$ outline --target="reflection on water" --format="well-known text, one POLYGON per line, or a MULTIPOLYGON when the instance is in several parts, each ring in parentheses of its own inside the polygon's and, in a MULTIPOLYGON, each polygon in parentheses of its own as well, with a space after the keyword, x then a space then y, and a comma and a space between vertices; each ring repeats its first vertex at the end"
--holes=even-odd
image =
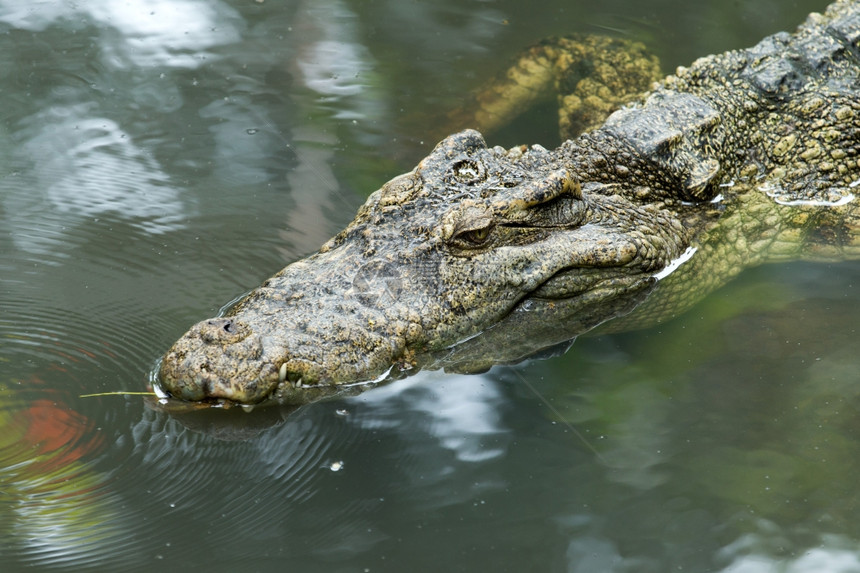
MULTIPOLYGON (((17 179, 20 185, 45 191, 43 196, 18 197, 21 203, 6 205, 8 212, 39 215, 36 221, 27 221, 24 227, 13 232, 13 237, 20 249, 36 253, 50 251, 63 234, 63 227, 76 220, 81 225, 104 216, 119 216, 134 222, 145 233, 163 233, 178 227, 186 209, 194 212, 190 205, 184 205, 155 161, 136 146, 131 137, 111 119, 92 116, 99 111, 94 104, 78 104, 67 107, 50 107, 22 120, 14 138, 24 142, 18 150, 21 164, 26 165, 33 180, 17 179), (46 213, 52 220, 46 222, 46 213)), ((21 220, 17 217, 13 220, 20 224, 21 220)))
MULTIPOLYGON (((122 547, 125 530, 120 526, 120 515, 113 492, 102 488, 104 476, 88 467, 86 459, 106 448, 104 437, 95 426, 94 422, 71 409, 57 392, 48 390, 46 381, 36 377, 24 381, 15 381, 0 390, 3 400, 0 421, 3 429, 0 444, 0 478, 3 514, 0 524, 4 541, 3 554, 6 558, 18 556, 33 564, 85 563, 103 558, 107 547, 122 547), (25 402, 20 399, 22 393, 30 398, 25 402)), ((137 556, 132 552, 122 552, 117 562, 133 563, 137 556)))
MULTIPOLYGON (((860 571, 856 459, 860 460, 857 338, 859 265, 793 264, 750 271, 679 318, 648 331, 580 339, 566 355, 472 377, 426 373, 362 395, 291 411, 225 412, 174 416, 150 409, 139 397, 79 398, 82 393, 142 389, 155 360, 184 329, 339 231, 368 193, 427 153, 429 134, 461 96, 522 46, 550 32, 612 28, 647 40, 673 66, 707 52, 748 45, 766 33, 791 27, 825 1, 680 3, 667 0, 522 3, 291 1, 28 2, 0 0, 0 119, 0 372, 0 562, 3 571, 43 570, 282 570, 286 564, 299 571, 723 571, 860 571)), ((498 136, 553 141, 552 118, 537 117, 521 132, 498 136)))

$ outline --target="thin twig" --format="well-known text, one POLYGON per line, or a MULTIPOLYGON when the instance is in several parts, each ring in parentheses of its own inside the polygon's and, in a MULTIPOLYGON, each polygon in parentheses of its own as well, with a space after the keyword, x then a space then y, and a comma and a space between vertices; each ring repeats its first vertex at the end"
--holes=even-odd
POLYGON ((80 398, 99 397, 104 396, 127 395, 137 395, 154 396, 158 395, 154 392, 143 392, 121 391, 117 391, 113 392, 108 392, 88 394, 79 395, 80 398))
POLYGON ((605 465, 607 462, 600 453, 586 438, 583 434, 572 425, 569 421, 565 419, 559 411, 524 377, 520 371, 516 370, 512 370, 521 381, 548 407, 552 414, 576 436, 580 439, 585 446, 605 465))

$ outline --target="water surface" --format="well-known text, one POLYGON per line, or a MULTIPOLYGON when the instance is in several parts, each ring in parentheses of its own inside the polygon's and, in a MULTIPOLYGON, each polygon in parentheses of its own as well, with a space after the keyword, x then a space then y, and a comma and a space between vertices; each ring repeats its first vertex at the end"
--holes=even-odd
MULTIPOLYGON (((43 2, 0 0, 0 147, 3 159, 0 182, 0 564, 4 571, 41 570, 218 571, 686 571, 757 572, 860 571, 857 478, 860 460, 859 264, 792 263, 750 270, 682 316, 649 330, 582 338, 564 355, 468 377, 429 372, 357 397, 313 405, 291 412, 217 412, 221 417, 175 417, 149 409, 139 397, 80 398, 81 393, 143 389, 156 359, 187 328, 318 246, 344 226, 369 193, 427 153, 446 112, 532 40, 569 31, 603 31, 641 39, 660 55, 667 71, 708 53, 749 46, 768 33, 792 28, 826 1, 514 1, 241 1, 198 0, 43 2)), ((551 111, 545 110, 490 138, 490 144, 558 143, 551 111)))

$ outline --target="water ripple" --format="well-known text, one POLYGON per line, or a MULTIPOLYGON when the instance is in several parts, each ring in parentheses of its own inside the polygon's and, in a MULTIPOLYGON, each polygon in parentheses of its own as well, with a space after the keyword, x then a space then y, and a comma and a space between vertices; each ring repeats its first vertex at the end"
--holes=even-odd
MULTIPOLYGON (((280 425, 272 427, 242 441, 229 441, 188 429, 182 420, 159 411, 147 410, 132 430, 131 440, 114 440, 92 465, 102 470, 104 487, 113 491, 122 491, 128 504, 159 508, 169 518, 160 521, 155 541, 184 538, 189 527, 199 528, 209 546, 225 546, 235 542, 236 530, 251 531, 261 523, 270 524, 271 532, 260 535, 274 538, 298 508, 331 486, 326 481, 341 477, 330 469, 330 460, 339 458, 335 450, 345 450, 362 435, 361 430, 339 418, 332 408, 300 409, 280 425)), ((129 539, 149 539, 151 544, 153 534, 148 523, 129 514, 113 524, 129 539)), ((332 513, 307 521, 308 534, 297 533, 296 542, 319 544, 317 528, 332 528, 332 513)), ((361 520, 362 507, 359 503, 354 510, 338 509, 338 518, 348 530, 353 518, 361 520)), ((189 556, 182 550, 164 543, 162 555, 180 563, 189 556)), ((261 412, 248 413, 234 410, 213 412, 221 417, 222 425, 229 423, 224 416, 251 419, 261 412)), ((105 418, 102 422, 103 431, 123 433, 105 418)), ((135 401, 129 400, 125 408, 135 409, 135 401)))

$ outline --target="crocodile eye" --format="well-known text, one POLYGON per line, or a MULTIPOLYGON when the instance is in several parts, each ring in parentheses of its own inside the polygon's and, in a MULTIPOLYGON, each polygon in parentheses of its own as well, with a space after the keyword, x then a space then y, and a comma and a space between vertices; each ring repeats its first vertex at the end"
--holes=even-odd
POLYGON ((461 183, 470 184, 477 183, 485 179, 486 174, 482 164, 476 161, 469 159, 463 159, 454 163, 452 167, 452 172, 455 179, 461 183))
POLYGON ((457 234, 456 238, 459 243, 464 246, 473 246, 471 247, 479 246, 486 242, 490 235, 492 227, 489 225, 487 226, 468 230, 457 234))

